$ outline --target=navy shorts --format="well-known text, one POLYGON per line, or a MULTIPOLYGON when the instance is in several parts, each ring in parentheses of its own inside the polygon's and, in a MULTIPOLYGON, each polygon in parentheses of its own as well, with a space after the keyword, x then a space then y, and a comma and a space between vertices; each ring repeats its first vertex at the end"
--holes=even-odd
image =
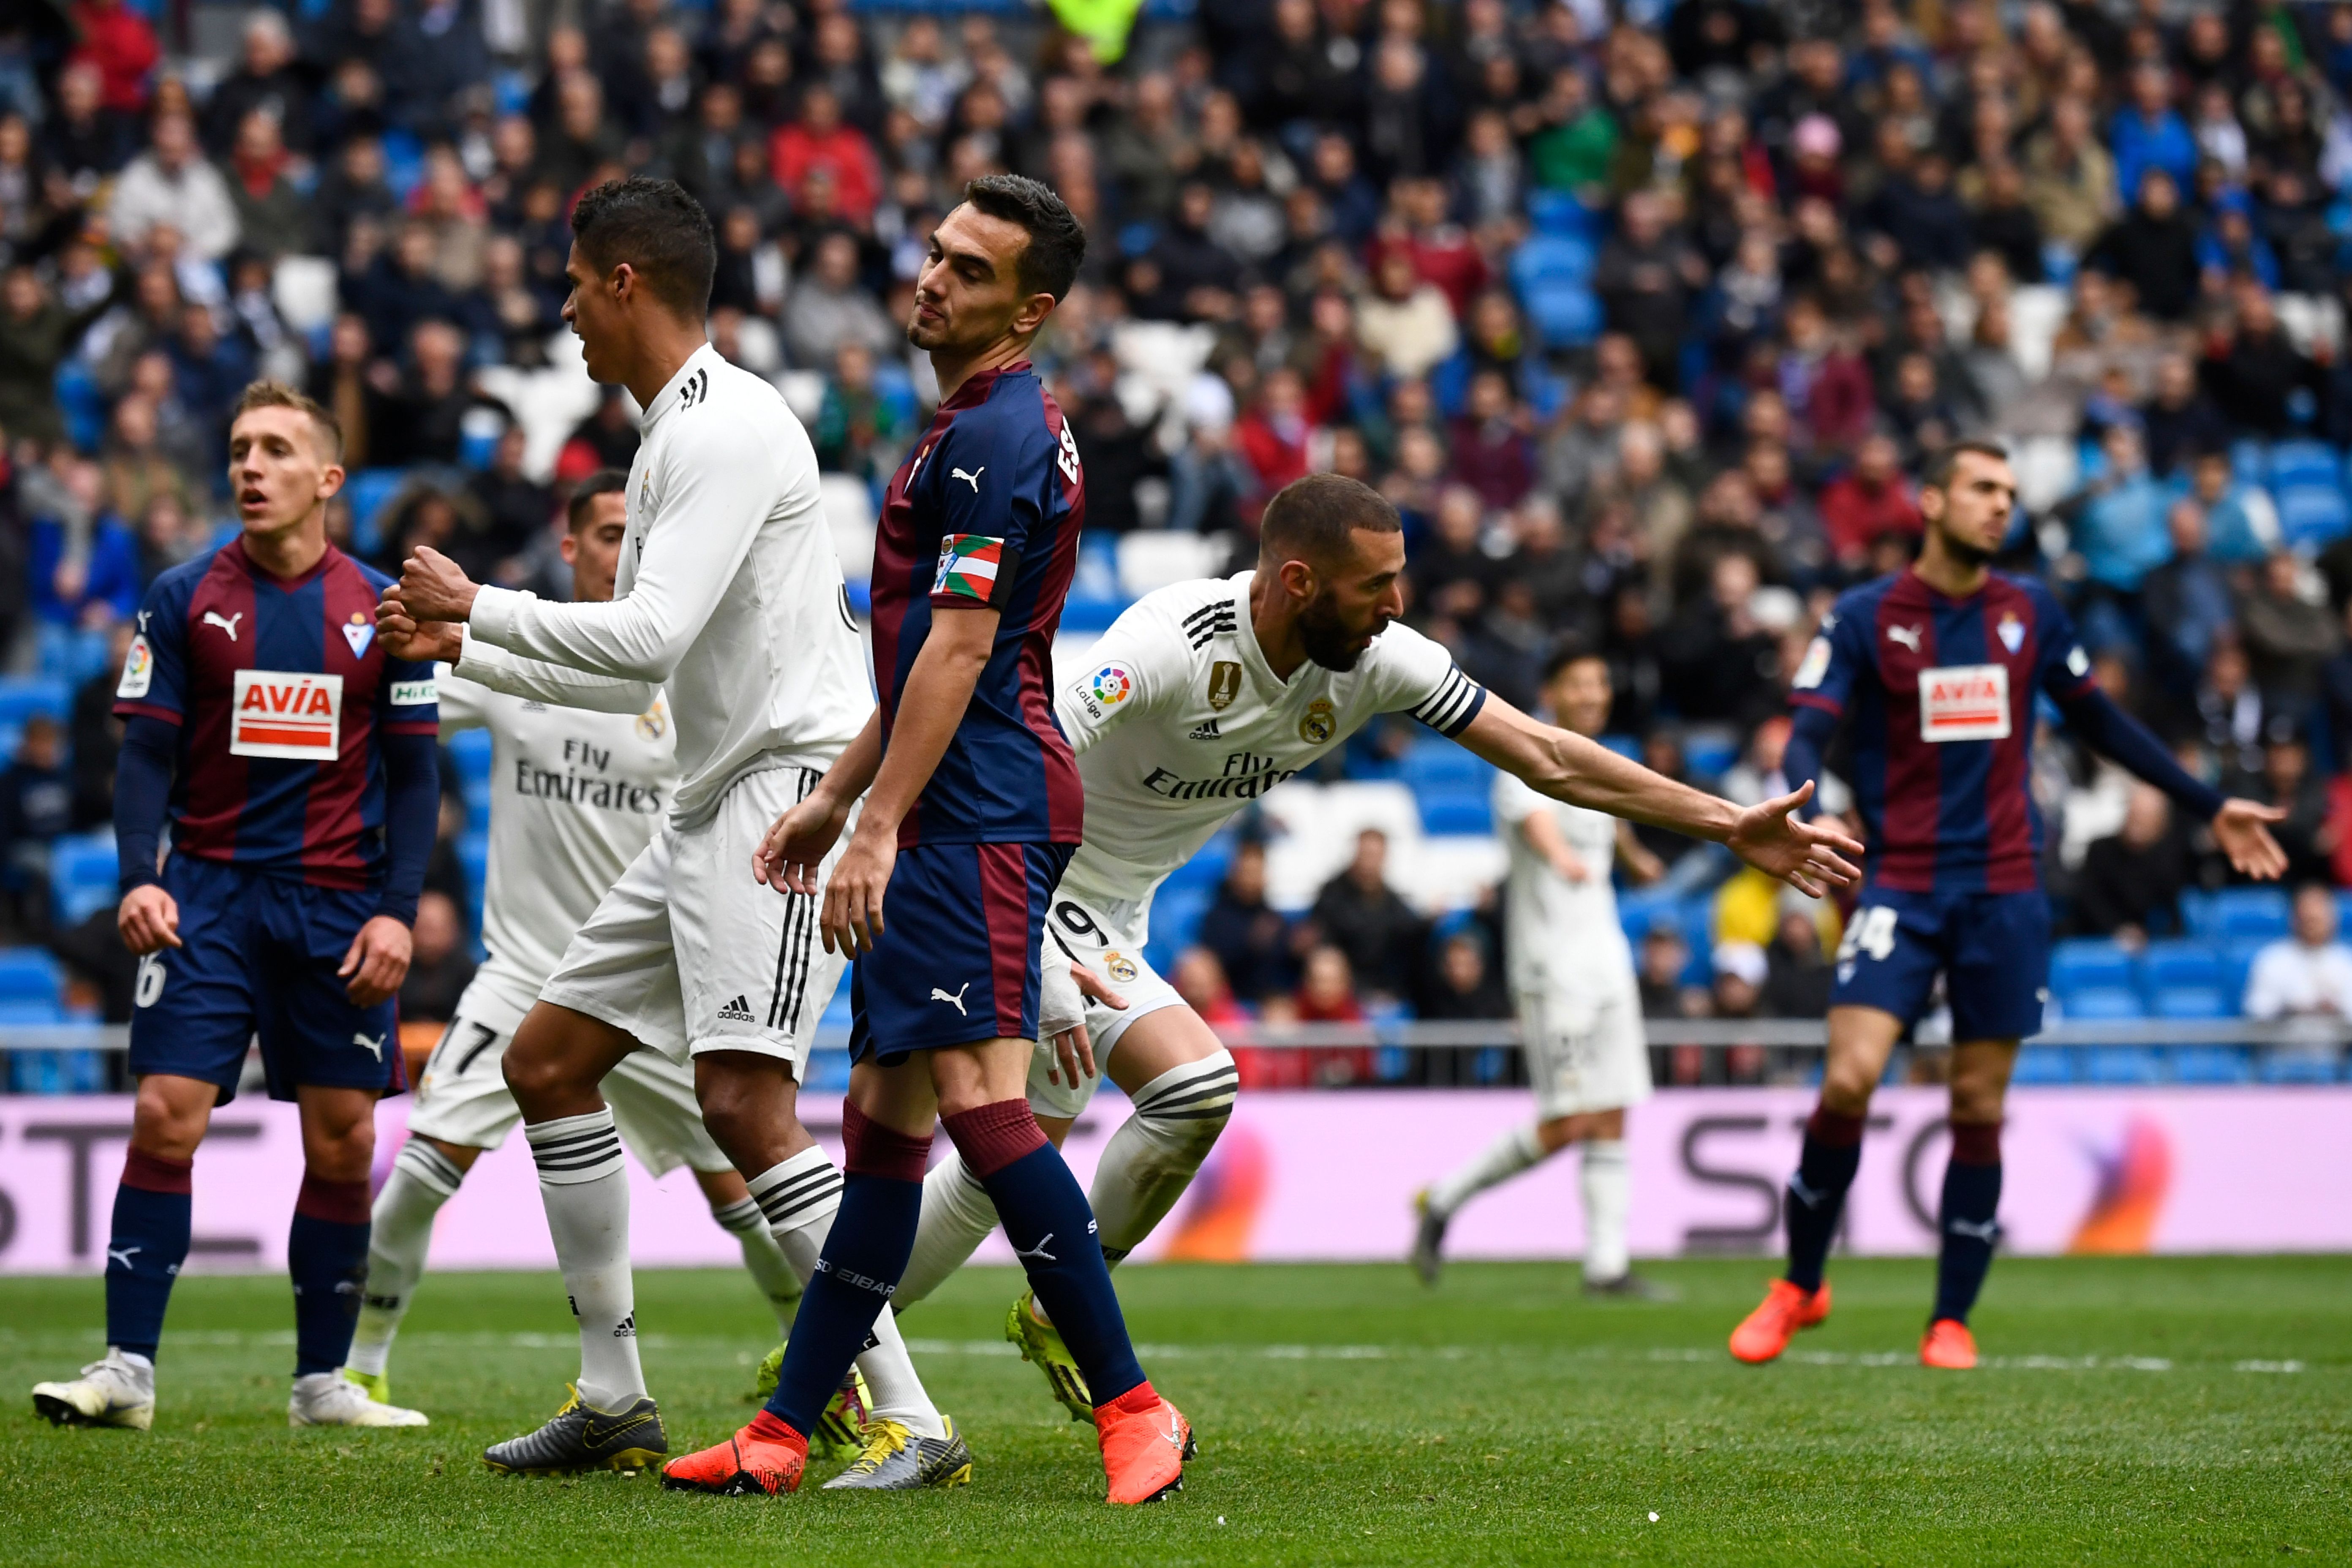
POLYGON ((167 862, 163 884, 178 903, 180 948, 167 948, 141 960, 130 1037, 129 1068, 132 1075, 170 1074, 219 1084, 221 1105, 233 1099, 250 1043, 258 1035, 270 1099, 292 1100, 298 1084, 397 1092, 406 1088, 393 999, 365 1008, 353 1005, 337 971, 359 929, 378 910, 376 891, 321 888, 179 854, 167 862))
POLYGON ((1943 971, 1956 1041, 2018 1039, 2042 1029, 2050 962, 2050 915, 2046 895, 2039 890, 2010 893, 1899 891, 1865 885, 1839 946, 1832 1005, 1869 1005, 1914 1025, 1926 1009, 1937 973, 1943 971))
POLYGON ((1055 843, 925 844, 899 851, 884 897, 883 927, 871 951, 858 956, 853 972, 851 1058, 894 1067, 913 1051, 1003 1038, 1036 1039, 1039 997, 1038 952, 1047 901, 1076 847, 1055 843))

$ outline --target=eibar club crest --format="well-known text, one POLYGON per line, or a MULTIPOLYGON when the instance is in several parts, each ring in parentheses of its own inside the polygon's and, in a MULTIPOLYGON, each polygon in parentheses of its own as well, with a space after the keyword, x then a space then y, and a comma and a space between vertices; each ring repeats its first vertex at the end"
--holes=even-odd
POLYGON ((2025 626, 2014 611, 2006 611, 2002 616, 1996 626, 1997 636, 2010 653, 2016 654, 2021 650, 2025 635, 2025 626))
POLYGON ((1231 705, 1237 694, 1241 679, 1241 668, 1238 662, 1221 660, 1213 663, 1210 671, 1207 690, 1207 700, 1213 710, 1222 711, 1231 705))
POLYGON ((341 634, 356 658, 363 658, 375 635, 374 626, 362 613, 354 611, 349 622, 341 628, 341 634))

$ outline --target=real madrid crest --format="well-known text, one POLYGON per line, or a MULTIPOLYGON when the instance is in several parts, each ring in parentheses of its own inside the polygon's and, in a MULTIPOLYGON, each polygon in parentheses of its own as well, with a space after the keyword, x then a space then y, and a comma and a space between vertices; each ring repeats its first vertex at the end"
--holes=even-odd
POLYGON ((1241 668, 1237 662, 1221 660, 1213 663, 1210 671, 1207 691, 1207 700, 1213 710, 1221 711, 1230 706, 1237 694, 1241 679, 1241 668))
POLYGON ((1105 967, 1111 978, 1119 984, 1129 984, 1137 979, 1139 972, 1135 963, 1121 952, 1114 950, 1104 952, 1104 962, 1105 967))
POLYGON ((635 729, 640 738, 647 742, 659 742, 667 729, 667 713, 663 699, 657 695, 653 705, 635 719, 635 729))
POLYGON ((1298 724, 1298 732, 1302 740, 1312 745, 1321 745, 1328 742, 1336 731, 1336 717, 1332 704, 1327 700, 1318 698, 1309 703, 1298 724))

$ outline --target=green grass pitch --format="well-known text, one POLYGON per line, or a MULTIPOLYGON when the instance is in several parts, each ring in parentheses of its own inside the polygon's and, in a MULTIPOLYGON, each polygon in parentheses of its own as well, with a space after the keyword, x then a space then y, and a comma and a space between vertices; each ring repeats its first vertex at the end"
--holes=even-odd
MULTIPOLYGON (((178 1289, 162 1362, 163 1405, 152 1434, 52 1429, 34 1416, 25 1390, 99 1353, 101 1291, 97 1280, 0 1280, 0 1533, 7 1563, 512 1562, 609 1564, 1004 1562, 1022 1564, 1649 1562, 1679 1563, 2352 1562, 2352 1258, 2001 1260, 1976 1322, 1989 1365, 1971 1374, 1927 1373, 1911 1358, 1932 1275, 1927 1262, 1840 1260, 1836 1314, 1778 1366, 1739 1368, 1721 1347, 1769 1270, 1756 1260, 1656 1265, 1679 1304, 1587 1303, 1565 1265, 1458 1265, 1430 1292, 1399 1267, 1133 1267, 1118 1278, 1149 1371, 1197 1424, 1202 1446, 1181 1499, 1134 1512, 1106 1507, 1089 1429, 1071 1425, 999 1337, 1014 1275, 972 1268, 903 1320, 935 1396, 964 1424, 978 1462, 975 1485, 946 1495, 803 1494, 777 1501, 666 1495, 649 1478, 526 1481, 488 1476, 478 1451, 550 1414, 576 1363, 569 1320, 551 1275, 439 1276, 427 1279, 393 1364, 395 1395, 433 1414, 430 1430, 341 1434, 286 1427, 290 1310, 282 1279, 192 1277, 178 1289)), ((646 1273, 636 1281, 646 1369, 677 1452, 718 1439, 745 1419, 751 1365, 772 1339, 747 1280, 726 1273, 646 1273)))

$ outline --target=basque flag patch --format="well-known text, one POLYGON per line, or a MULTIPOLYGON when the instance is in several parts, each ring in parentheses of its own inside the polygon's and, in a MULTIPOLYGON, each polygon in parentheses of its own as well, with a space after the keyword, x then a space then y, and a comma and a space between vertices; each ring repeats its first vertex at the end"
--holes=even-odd
POLYGON ((1002 538, 958 532, 943 537, 932 591, 933 595, 956 595, 986 603, 992 598, 1004 545, 1002 538))

